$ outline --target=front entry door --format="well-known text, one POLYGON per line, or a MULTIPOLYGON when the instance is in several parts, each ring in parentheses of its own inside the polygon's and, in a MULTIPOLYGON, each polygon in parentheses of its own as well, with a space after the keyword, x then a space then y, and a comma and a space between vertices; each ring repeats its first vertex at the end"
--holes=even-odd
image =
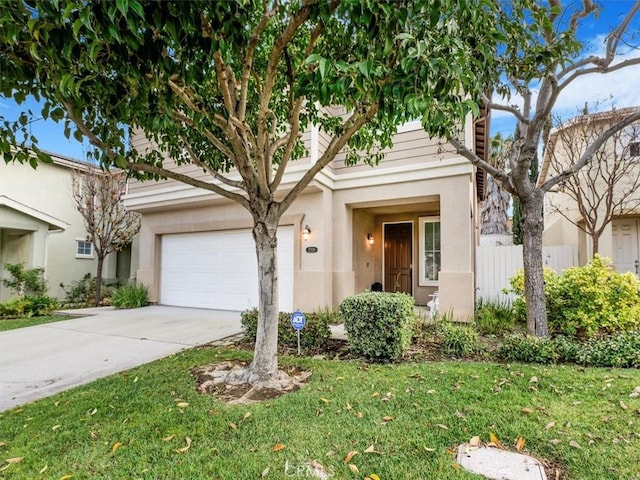
POLYGON ((640 240, 639 236, 640 230, 639 220, 635 219, 622 219, 612 221, 613 253, 613 261, 615 269, 620 273, 627 272, 632 272, 638 275, 640 268, 640 240))
POLYGON ((388 292, 400 292, 412 294, 412 223, 399 223, 395 224, 384 224, 384 289, 388 292))

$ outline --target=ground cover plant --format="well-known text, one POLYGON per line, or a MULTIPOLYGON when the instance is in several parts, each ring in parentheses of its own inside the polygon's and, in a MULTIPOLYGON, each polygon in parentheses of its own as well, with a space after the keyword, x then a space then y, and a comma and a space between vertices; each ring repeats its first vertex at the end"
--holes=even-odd
POLYGON ((47 316, 29 317, 6 319, 0 320, 0 332, 21 328, 67 320, 74 317, 63 315, 49 315, 47 316))
POLYGON ((286 357, 281 359, 283 366, 295 365, 314 372, 307 385, 296 392, 268 401, 250 405, 228 406, 207 395, 197 394, 189 371, 194 366, 222 360, 250 360, 249 352, 203 348, 184 352, 11 411, 0 414, 0 478, 22 479, 45 478, 244 479, 267 478, 307 478, 313 460, 335 479, 362 479, 374 473, 382 479, 470 479, 479 478, 455 468, 451 449, 477 434, 486 442, 492 432, 510 450, 520 436, 526 440, 524 451, 550 460, 550 478, 555 478, 555 466, 562 468, 560 478, 567 480, 636 479, 640 474, 640 429, 640 398, 630 396, 640 384, 639 370, 595 369, 564 366, 507 365, 461 362, 409 363, 386 365, 286 357))

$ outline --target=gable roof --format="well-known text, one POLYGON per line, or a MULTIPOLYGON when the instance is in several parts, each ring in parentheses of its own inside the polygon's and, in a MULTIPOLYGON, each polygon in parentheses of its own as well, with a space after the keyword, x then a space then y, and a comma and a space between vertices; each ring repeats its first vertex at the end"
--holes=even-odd
POLYGON ((47 214, 15 200, 5 195, 0 195, 0 207, 4 206, 19 212, 25 215, 33 218, 41 222, 48 224, 50 231, 61 231, 66 230, 69 226, 69 224, 53 216, 47 214))

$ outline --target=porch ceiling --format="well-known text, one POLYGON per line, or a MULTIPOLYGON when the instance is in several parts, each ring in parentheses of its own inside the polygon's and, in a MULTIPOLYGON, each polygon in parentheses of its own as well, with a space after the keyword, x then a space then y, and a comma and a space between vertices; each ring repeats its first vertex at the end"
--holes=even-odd
POLYGON ((430 210, 439 209, 439 201, 440 199, 438 195, 433 195, 410 199, 389 200, 370 202, 365 202, 357 204, 352 204, 351 207, 355 209, 365 209, 366 211, 375 215, 384 215, 404 213, 418 213, 430 210))

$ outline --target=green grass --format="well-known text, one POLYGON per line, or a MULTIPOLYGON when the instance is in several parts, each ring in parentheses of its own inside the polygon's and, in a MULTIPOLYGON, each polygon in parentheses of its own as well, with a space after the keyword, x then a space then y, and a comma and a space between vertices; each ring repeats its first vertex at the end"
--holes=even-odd
POLYGON ((10 330, 44 324, 67 320, 75 317, 72 316, 58 315, 51 315, 49 316, 44 316, 13 319, 0 319, 0 332, 10 330))
POLYGON ((420 479, 481 479, 453 467, 455 458, 447 451, 477 434, 486 442, 491 432, 512 449, 517 436, 526 437, 526 451, 563 465, 568 480, 640 479, 640 399, 627 396, 640 384, 640 371, 552 366, 505 365, 458 362, 382 365, 322 360, 282 358, 281 363, 299 365, 313 371, 309 384, 299 391, 274 400, 247 406, 228 406, 195 391, 189 368, 223 359, 250 359, 244 351, 199 349, 187 351, 14 410, 0 414, 0 460, 7 466, 0 479, 59 479, 71 474, 73 479, 161 479, 165 480, 258 479, 268 467, 267 479, 308 478, 303 464, 317 459, 335 479, 361 479, 374 472, 383 480, 420 479), (360 452, 351 459, 360 471, 353 474, 343 460, 351 449, 360 452), (24 457, 19 463, 7 464, 6 459, 24 457), (187 436, 193 441, 186 452, 177 451, 187 445, 187 436), (275 444, 283 444, 286 448, 274 452, 275 444), (364 453, 371 444, 377 453, 364 453), (177 402, 189 403, 185 408, 177 408, 177 402), (569 446, 570 440, 578 443, 582 448, 569 446))

